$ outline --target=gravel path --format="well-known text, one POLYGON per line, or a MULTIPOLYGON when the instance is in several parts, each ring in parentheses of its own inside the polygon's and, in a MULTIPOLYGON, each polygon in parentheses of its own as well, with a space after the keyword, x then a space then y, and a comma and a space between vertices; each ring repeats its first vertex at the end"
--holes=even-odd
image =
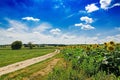
POLYGON ((42 56, 30 59, 23 61, 12 64, 7 66, 3 67, 0 68, 0 76, 4 74, 5 74, 16 71, 17 70, 19 70, 26 67, 34 64, 42 61, 52 57, 60 52, 60 50, 54 50, 56 51, 42 56))

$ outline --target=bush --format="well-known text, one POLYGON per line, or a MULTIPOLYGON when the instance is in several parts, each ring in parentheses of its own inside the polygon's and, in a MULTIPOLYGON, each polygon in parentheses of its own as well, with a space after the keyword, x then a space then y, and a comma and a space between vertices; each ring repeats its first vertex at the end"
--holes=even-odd
POLYGON ((31 50, 33 48, 33 44, 30 42, 29 41, 28 46, 31 50))
POLYGON ((16 50, 21 49, 22 45, 22 42, 20 41, 14 41, 11 45, 12 50, 16 50))

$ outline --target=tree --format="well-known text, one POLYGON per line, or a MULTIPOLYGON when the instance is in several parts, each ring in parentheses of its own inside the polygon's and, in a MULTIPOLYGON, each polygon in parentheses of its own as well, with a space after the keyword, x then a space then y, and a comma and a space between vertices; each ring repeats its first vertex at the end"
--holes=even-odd
POLYGON ((22 45, 22 42, 20 41, 15 41, 11 44, 11 48, 14 50, 16 50, 21 49, 22 45))
POLYGON ((33 44, 30 42, 29 41, 28 45, 31 50, 33 48, 33 44))

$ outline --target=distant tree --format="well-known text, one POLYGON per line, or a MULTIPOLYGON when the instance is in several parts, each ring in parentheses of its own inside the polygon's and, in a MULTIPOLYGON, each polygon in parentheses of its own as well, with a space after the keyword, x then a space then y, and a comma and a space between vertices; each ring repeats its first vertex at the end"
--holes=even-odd
POLYGON ((14 50, 16 50, 21 49, 22 45, 22 42, 20 41, 15 41, 11 44, 11 48, 14 50))
POLYGON ((31 50, 33 48, 33 44, 30 42, 29 41, 28 46, 31 50))
POLYGON ((24 47, 29 47, 28 44, 23 44, 24 47))

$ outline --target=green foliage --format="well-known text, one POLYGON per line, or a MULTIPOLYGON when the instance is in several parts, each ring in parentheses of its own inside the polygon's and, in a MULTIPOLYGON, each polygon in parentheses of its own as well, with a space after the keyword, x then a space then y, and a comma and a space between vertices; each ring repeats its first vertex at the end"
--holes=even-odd
POLYGON ((20 41, 14 41, 11 45, 12 50, 16 50, 21 49, 22 45, 22 42, 20 41))
POLYGON ((103 44, 100 48, 99 45, 95 48, 92 48, 92 45, 88 50, 89 45, 84 46, 86 47, 82 46, 85 48, 77 47, 68 47, 64 48, 62 52, 65 60, 66 62, 67 63, 72 65, 67 65, 67 68, 66 69, 62 69, 60 66, 59 70, 57 67, 57 71, 56 71, 56 67, 55 69, 51 75, 50 74, 49 78, 53 78, 49 80, 87 80, 85 79, 92 80, 119 80, 120 78, 120 47, 116 46, 111 46, 114 47, 114 50, 109 50, 105 48, 104 48, 103 44), (58 73, 60 74, 56 73, 57 72, 60 72, 58 73), (115 48, 116 47, 118 48, 115 48), (64 75, 61 75, 62 74, 64 75), (55 75, 57 76, 54 76, 55 75), (52 77, 53 76, 55 77, 52 77))
POLYGON ((33 49, 33 45, 30 41, 28 44, 28 47, 31 49, 33 49))

